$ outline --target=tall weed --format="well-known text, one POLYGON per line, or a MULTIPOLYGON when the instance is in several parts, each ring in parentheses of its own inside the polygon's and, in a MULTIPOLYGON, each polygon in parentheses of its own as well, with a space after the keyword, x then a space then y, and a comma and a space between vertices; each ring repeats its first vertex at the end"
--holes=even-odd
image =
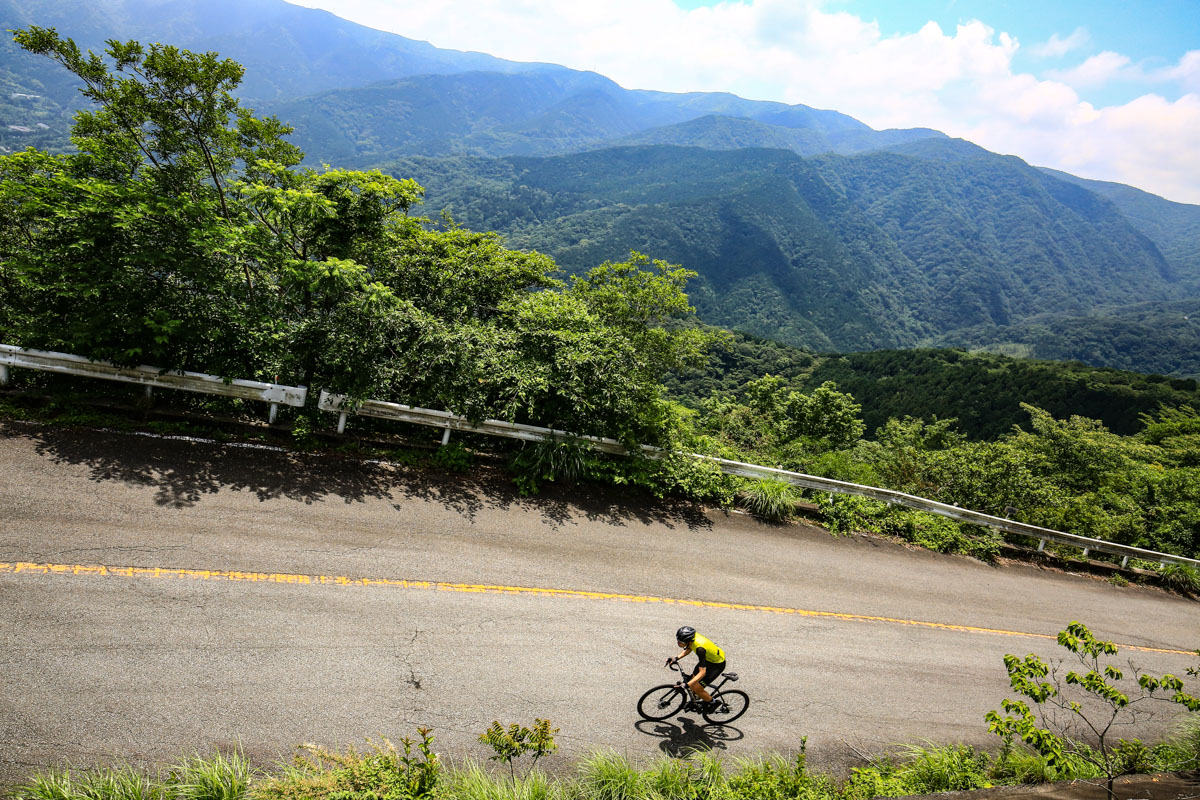
POLYGON ((744 489, 739 498, 743 507, 756 516, 771 521, 782 521, 790 517, 795 511, 797 495, 792 485, 783 481, 771 479, 754 480, 744 489))
POLYGON ((235 751, 227 757, 219 753, 208 759, 196 755, 182 762, 172 770, 169 781, 172 786, 172 795, 177 800, 242 800, 247 796, 251 779, 250 765, 240 751, 235 751))
POLYGON ((165 800, 169 797, 162 784, 136 772, 129 766, 113 769, 105 769, 76 773, 67 770, 37 774, 26 784, 17 788, 12 795, 13 800, 165 800))
POLYGON ((437 794, 438 800, 561 800, 564 796, 564 785, 559 781, 553 781, 538 769, 521 778, 514 778, 510 776, 494 776, 473 762, 469 762, 463 767, 449 772, 439 787, 437 794))
POLYGON ((643 797, 642 774, 625 757, 613 751, 600 751, 585 759, 580 766, 580 787, 584 796, 590 800, 639 800, 643 797))

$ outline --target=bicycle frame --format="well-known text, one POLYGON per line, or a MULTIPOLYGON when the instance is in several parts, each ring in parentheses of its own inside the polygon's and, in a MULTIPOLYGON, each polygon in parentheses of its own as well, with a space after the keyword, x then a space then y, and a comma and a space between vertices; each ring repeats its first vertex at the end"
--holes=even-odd
MULTIPOLYGON (((670 665, 672 670, 677 671, 684 677, 681 681, 682 687, 687 691, 688 695, 693 701, 704 702, 697 693, 692 690, 682 669, 676 661, 670 665)), ((704 687, 715 700, 721 688, 728 680, 723 672, 718 678, 717 682, 704 687)))

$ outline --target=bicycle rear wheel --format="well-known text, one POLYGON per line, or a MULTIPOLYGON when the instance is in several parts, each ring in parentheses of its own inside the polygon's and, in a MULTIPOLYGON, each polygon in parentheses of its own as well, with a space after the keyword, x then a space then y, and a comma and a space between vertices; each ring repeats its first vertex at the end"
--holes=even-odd
POLYGON ((664 720, 679 712, 682 708, 686 699, 684 690, 672 684, 665 684, 653 688, 644 693, 638 702, 637 708, 640 715, 647 720, 656 721, 664 720))
POLYGON ((749 699, 747 694, 740 690, 720 691, 715 697, 716 705, 714 709, 703 713, 703 718, 710 723, 721 725, 730 723, 742 716, 749 707, 749 699))

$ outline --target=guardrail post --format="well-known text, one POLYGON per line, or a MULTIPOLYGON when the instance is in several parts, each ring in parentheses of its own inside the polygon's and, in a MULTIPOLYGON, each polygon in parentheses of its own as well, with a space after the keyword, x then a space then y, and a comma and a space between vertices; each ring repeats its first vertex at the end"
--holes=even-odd
POLYGON ((1123 569, 1127 567, 1129 560, 1129 556, 1126 556, 1122 559, 1121 566, 1123 569))
POLYGON ((442 436, 441 445, 444 446, 448 444, 449 442, 451 431, 451 427, 446 427, 442 436))
POLYGON ((0 387, 7 386, 10 380, 10 376, 9 367, 6 365, 0 365, 0 387))
POLYGON ((1086 560, 1090 551, 1090 549, 1088 548, 1084 548, 1082 552, 1082 558, 1086 560))
POLYGON ((277 403, 271 403, 269 413, 269 424, 275 424, 278 412, 279 407, 277 403))
POLYGON ((145 398, 148 403, 153 401, 153 386, 149 385, 145 386, 144 394, 145 398))
POLYGON ((339 419, 337 429, 337 433, 340 434, 344 433, 348 414, 345 412, 340 412, 339 419))
POLYGON ((1046 544, 1046 539, 1039 539, 1039 545, 1037 549, 1038 552, 1043 552, 1045 548, 1046 544))

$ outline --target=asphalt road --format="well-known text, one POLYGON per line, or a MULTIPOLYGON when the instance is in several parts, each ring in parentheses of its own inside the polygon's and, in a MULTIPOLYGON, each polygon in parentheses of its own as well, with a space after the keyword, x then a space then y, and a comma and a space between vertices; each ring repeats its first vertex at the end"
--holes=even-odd
MULTIPOLYGON (((1200 604, 1163 593, 1020 566, 995 567, 864 537, 835 538, 813 527, 762 525, 745 516, 598 492, 582 497, 563 491, 525 500, 500 476, 428 476, 390 465, 130 435, 0 423, 0 783, 17 782, 39 767, 126 761, 146 766, 236 743, 262 763, 285 757, 302 741, 342 747, 381 734, 397 738, 429 725, 447 757, 487 756, 477 737, 491 723, 549 718, 559 729, 560 765, 605 746, 641 758, 706 746, 734 755, 795 751, 804 736, 814 765, 837 769, 891 744, 929 740, 995 746, 982 717, 1008 695, 1003 654, 1060 656, 1052 636, 1075 618, 1130 649, 1121 653, 1152 673, 1185 671, 1200 644, 1200 604), (730 729, 713 728, 692 714, 663 723, 640 723, 633 706, 643 689, 669 679, 661 661, 674 650, 673 631, 686 622, 723 645, 753 704, 730 729)), ((1177 713, 1164 704, 1144 732, 1165 731, 1177 713)))

